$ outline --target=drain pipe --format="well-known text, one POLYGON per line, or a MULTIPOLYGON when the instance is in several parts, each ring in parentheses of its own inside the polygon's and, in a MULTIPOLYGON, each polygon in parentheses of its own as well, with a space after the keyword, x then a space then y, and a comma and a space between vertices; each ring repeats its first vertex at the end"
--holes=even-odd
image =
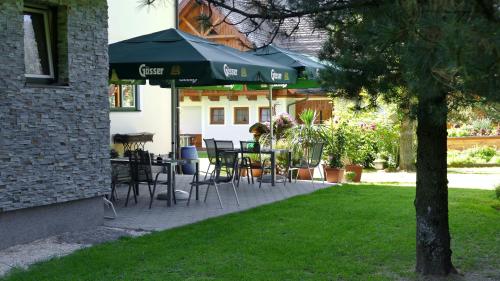
POLYGON ((306 98, 300 100, 296 100, 296 101, 291 103, 287 105, 287 113, 290 113, 290 108, 291 106, 301 102, 306 101, 309 99, 309 95, 307 95, 306 98))

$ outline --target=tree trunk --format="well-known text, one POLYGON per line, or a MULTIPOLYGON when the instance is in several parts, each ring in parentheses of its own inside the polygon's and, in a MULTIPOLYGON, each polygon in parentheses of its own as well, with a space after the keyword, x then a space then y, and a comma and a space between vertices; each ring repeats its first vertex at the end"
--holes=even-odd
POLYGON ((400 157, 399 162, 399 169, 406 171, 414 171, 415 169, 414 139, 415 120, 405 115, 401 123, 400 132, 399 153, 400 157))
POLYGON ((415 203, 416 213, 416 271, 425 275, 447 275, 455 271, 451 261, 450 239, 448 216, 447 166, 446 159, 447 147, 446 143, 447 139, 446 122, 447 115, 446 92, 430 96, 420 96, 418 107, 418 122, 417 135, 418 139, 417 158, 417 182, 415 203))

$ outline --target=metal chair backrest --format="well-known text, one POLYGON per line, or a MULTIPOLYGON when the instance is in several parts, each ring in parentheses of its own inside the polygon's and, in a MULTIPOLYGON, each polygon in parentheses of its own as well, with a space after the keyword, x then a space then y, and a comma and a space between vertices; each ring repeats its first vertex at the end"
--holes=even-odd
POLYGON ((309 167, 316 167, 320 164, 323 151, 324 144, 322 143, 314 143, 311 148, 310 155, 309 163, 309 167))
POLYGON ((232 141, 224 140, 215 140, 215 143, 216 151, 227 150, 234 150, 234 145, 232 141))
POLYGON ((204 139, 205 145, 207 150, 207 154, 209 161, 211 164, 215 164, 216 162, 216 150, 215 141, 212 137, 212 139, 204 139))
POLYGON ((111 162, 111 169, 112 183, 129 183, 131 180, 131 174, 130 163, 128 162, 124 161, 122 162, 111 162))
POLYGON ((240 141, 240 148, 242 153, 260 153, 260 143, 255 141, 240 141))
POLYGON ((233 180, 237 166, 238 156, 238 152, 233 150, 222 150, 218 152, 217 160, 218 164, 216 167, 214 180, 217 182, 229 182, 233 180))
POLYGON ((131 165, 131 170, 132 170, 131 174, 135 182, 149 182, 153 181, 152 167, 151 162, 151 158, 149 152, 139 149, 137 150, 131 151, 129 158, 131 165))

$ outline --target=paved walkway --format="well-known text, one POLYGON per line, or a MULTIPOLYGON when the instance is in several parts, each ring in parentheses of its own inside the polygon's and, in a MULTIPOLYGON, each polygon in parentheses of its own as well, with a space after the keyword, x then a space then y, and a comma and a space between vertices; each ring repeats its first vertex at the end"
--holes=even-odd
MULTIPOLYGON (((119 190, 119 201, 115 204, 118 217, 113 220, 106 220, 105 225, 111 227, 125 229, 152 231, 158 231, 193 223, 210 218, 241 211, 278 201, 302 194, 306 194, 331 185, 323 184, 320 182, 316 182, 314 188, 310 181, 306 182, 300 181, 296 183, 288 183, 285 185, 278 183, 274 187, 269 184, 263 184, 259 190, 258 183, 250 184, 242 181, 239 187, 236 188, 240 203, 239 207, 236 203, 236 199, 231 185, 225 184, 219 187, 219 190, 224 208, 221 208, 215 190, 212 185, 209 191, 206 204, 203 200, 205 195, 206 186, 200 187, 200 201, 194 200, 194 192, 189 207, 186 200, 178 200, 177 204, 170 207, 166 207, 166 201, 155 200, 151 209, 149 209, 149 195, 147 186, 142 184, 137 204, 134 203, 133 198, 129 201, 128 207, 124 207, 126 195, 126 187, 119 190)), ((177 176, 177 185, 179 190, 189 191, 188 181, 192 180, 190 176, 177 176)), ((165 190, 165 187, 161 186, 160 192, 165 190)), ((105 214, 111 215, 109 208, 105 214)))

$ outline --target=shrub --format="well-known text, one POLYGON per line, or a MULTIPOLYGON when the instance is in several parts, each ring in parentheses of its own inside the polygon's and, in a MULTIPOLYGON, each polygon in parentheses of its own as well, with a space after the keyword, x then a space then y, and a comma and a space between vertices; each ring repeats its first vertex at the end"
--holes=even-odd
POLYGON ((468 167, 485 164, 489 164, 500 165, 500 155, 495 148, 491 147, 477 147, 461 151, 449 151, 447 160, 448 166, 453 167, 468 167))
POLYGON ((496 156, 496 149, 492 147, 477 147, 469 150, 469 156, 474 157, 480 158, 485 160, 485 162, 486 162, 490 161, 492 157, 496 156))
POLYGON ((355 176, 356 178, 356 173, 352 171, 348 171, 350 172, 346 172, 345 175, 347 181, 350 182, 354 181, 355 176))
POLYGON ((488 164, 499 165, 500 165, 500 155, 498 156, 496 156, 492 157, 488 163, 488 164))
POLYGON ((500 184, 495 187, 496 198, 499 199, 500 199, 500 184))

